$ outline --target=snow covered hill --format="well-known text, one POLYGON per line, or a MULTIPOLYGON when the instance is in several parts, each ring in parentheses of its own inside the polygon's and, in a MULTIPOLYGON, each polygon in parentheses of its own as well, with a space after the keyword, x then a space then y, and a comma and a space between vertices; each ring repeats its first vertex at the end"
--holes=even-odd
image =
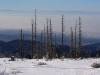
POLYGON ((66 59, 62 60, 58 59, 54 59, 50 61, 49 60, 47 61, 43 59, 39 60, 33 59, 29 60, 31 59, 26 59, 20 60, 22 59, 16 59, 16 61, 9 61, 9 58, 0 58, 0 75, 100 75, 100 68, 92 68, 91 65, 92 64, 95 62, 100 62, 100 59, 81 59, 83 60, 77 59, 78 60, 70 59, 66 59))

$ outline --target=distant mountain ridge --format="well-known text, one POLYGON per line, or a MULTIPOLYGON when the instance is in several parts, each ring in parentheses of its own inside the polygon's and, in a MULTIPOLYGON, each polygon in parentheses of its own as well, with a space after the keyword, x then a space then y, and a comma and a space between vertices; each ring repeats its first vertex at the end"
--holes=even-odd
MULTIPOLYGON (((5 54, 3 55, 8 55, 12 54, 10 55, 14 54, 14 55, 19 52, 19 43, 20 35, 20 31, 16 30, 7 30, 9 31, 5 30, 7 31, 0 31, 0 55, 5 54)), ((99 53, 100 47, 100 39, 96 38, 92 38, 91 36, 91 38, 83 37, 82 42, 83 40, 82 44, 83 42, 83 50, 87 51, 85 52, 90 52, 92 56, 96 56, 95 55, 98 50, 99 53)), ((63 51, 62 51, 60 47, 61 41, 61 34, 60 33, 56 33, 56 38, 57 36, 56 41, 58 46, 57 49, 58 53, 62 53, 66 51, 66 50, 69 51, 70 41, 70 36, 68 36, 64 35, 64 42, 65 46, 63 47, 65 47, 63 51)), ((24 51, 25 49, 27 53, 31 51, 31 32, 26 31, 22 31, 24 32, 24 51)), ((40 45, 41 41, 41 34, 39 33, 38 32, 37 37, 38 45, 40 45)), ((55 39, 55 38, 54 34, 53 37, 53 43, 55 39)))
MULTIPOLYGON (((18 55, 20 48, 20 42, 17 38, 17 40, 7 41, 9 42, 0 41, 0 54, 2 54, 9 56, 12 55, 16 55, 16 52, 18 55)), ((100 53, 100 43, 94 43, 96 44, 91 44, 85 45, 81 48, 86 52, 90 52, 92 56, 95 56, 97 51, 100 53)), ((24 40, 23 43, 24 43, 23 50, 27 51, 25 52, 28 53, 31 51, 31 41, 29 40, 24 40)), ((58 49, 56 51, 59 53, 64 53, 69 51, 70 49, 68 45, 65 45, 63 50, 62 50, 60 45, 59 44, 56 48, 58 49)), ((37 45, 39 46, 42 44, 39 42, 37 42, 37 45)), ((0 55, 0 56, 1 56, 2 55, 0 55)))
MULTIPOLYGON (((5 42, 15 40, 20 38, 20 31, 16 30, 1 30, 0 33, 0 40, 5 41, 5 42)), ((89 37, 90 38, 84 37, 82 38, 83 44, 88 44, 99 43, 100 41, 100 39, 99 38, 95 38, 89 37)), ((23 31, 24 35, 24 39, 27 40, 31 40, 31 32, 27 31, 23 31)), ((64 43, 68 45, 69 45, 70 41, 70 35, 66 36, 65 34, 64 36, 64 43)), ((56 38, 57 36, 56 40, 59 45, 61 42, 61 34, 60 33, 56 33, 56 38)), ((37 35, 37 40, 40 41, 41 34, 39 32, 37 35)), ((53 39, 55 39, 55 37, 53 34, 53 39)))

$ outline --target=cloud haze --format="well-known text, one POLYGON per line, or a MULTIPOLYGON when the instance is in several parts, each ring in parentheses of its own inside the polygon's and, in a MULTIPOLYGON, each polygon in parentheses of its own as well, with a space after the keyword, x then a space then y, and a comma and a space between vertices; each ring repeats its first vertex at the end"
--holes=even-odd
MULTIPOLYGON (((74 28, 76 20, 78 20, 78 17, 81 16, 82 20, 82 26, 83 34, 89 36, 96 37, 100 37, 100 20, 99 22, 100 18, 100 15, 91 15, 83 14, 85 15, 81 14, 77 15, 79 14, 65 14, 64 17, 65 33, 65 34, 69 35, 70 27, 73 26, 74 28)), ((17 29, 24 28, 22 29, 30 31, 31 27, 32 19, 34 19, 34 16, 33 15, 29 16, 25 16, 11 15, 0 15, 0 30, 2 30, 7 29, 5 30, 13 29, 17 29)), ((42 30, 44 26, 45 23, 46 25, 46 19, 47 17, 52 19, 53 30, 57 32, 60 32, 61 30, 61 15, 54 15, 56 14, 52 15, 43 15, 39 14, 38 13, 37 18, 38 31, 42 30)))

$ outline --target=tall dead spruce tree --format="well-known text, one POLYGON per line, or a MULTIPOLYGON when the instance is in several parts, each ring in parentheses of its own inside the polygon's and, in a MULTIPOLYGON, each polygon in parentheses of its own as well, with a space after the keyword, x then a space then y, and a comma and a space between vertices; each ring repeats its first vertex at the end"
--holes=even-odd
POLYGON ((33 58, 33 56, 34 50, 33 52, 34 48, 33 49, 34 44, 33 41, 34 43, 34 37, 33 26, 34 22, 32 20, 32 42, 31 47, 32 51, 31 52, 31 58, 33 58))
POLYGON ((47 43, 46 36, 46 29, 45 25, 44 25, 43 38, 43 51, 44 49, 43 53, 43 57, 45 57, 46 53, 46 48, 47 44, 46 41, 47 43))
POLYGON ((62 47, 63 49, 64 43, 64 15, 62 15, 62 23, 61 21, 62 25, 62 40, 61 38, 62 47))
POLYGON ((43 56, 43 51, 44 53, 43 48, 43 31, 41 31, 41 43, 39 51, 39 58, 42 58, 43 56))
POLYGON ((49 27, 47 24, 47 37, 48 41, 47 39, 48 45, 48 59, 52 59, 53 58, 53 54, 52 41, 52 28, 51 19, 50 19, 49 23, 49 27))
POLYGON ((55 50, 57 46, 57 40, 56 42, 57 39, 56 32, 54 36, 55 37, 54 40, 55 50))
POLYGON ((78 46, 78 50, 76 54, 77 57, 80 57, 80 53, 82 48, 82 35, 81 22, 81 17, 79 17, 79 41, 78 46))
POLYGON ((70 48, 72 52, 72 57, 74 57, 74 58, 79 58, 82 55, 80 54, 82 49, 82 29, 81 29, 81 18, 79 17, 79 23, 78 23, 78 27, 80 28, 78 30, 79 32, 78 32, 78 40, 77 40, 77 21, 75 26, 75 31, 74 31, 74 34, 73 34, 73 31, 71 27, 71 46, 70 48), (73 38, 73 35, 74 35, 74 38, 73 38), (78 42, 77 41, 78 41, 78 42), (78 44, 77 44, 78 43, 78 44))
POLYGON ((23 41, 24 37, 23 32, 21 28, 20 33, 20 57, 23 58, 24 56, 24 52, 23 48, 24 44, 24 39, 23 41))
POLYGON ((34 38, 35 42, 34 40, 35 43, 34 46, 35 44, 34 48, 36 52, 34 53, 36 54, 35 57, 38 58, 38 54, 37 43, 37 19, 36 8, 35 11, 35 20, 34 22, 35 24, 34 23, 35 27, 34 31, 35 29, 34 38))
POLYGON ((70 51, 69 56, 71 57, 75 57, 74 44, 73 34, 73 30, 71 26, 70 30, 71 38, 70 36, 71 40, 70 39, 71 42, 70 47, 70 51))
POLYGON ((33 21, 32 19, 32 34, 31 47, 31 58, 34 58, 32 57, 37 58, 38 58, 38 54, 37 43, 37 22, 36 18, 37 20, 36 10, 35 8, 34 22, 33 21))
POLYGON ((46 29, 47 34, 46 32, 46 58, 49 58, 48 53, 49 55, 49 49, 48 51, 49 47, 49 37, 48 24, 48 18, 46 21, 47 26, 46 29))
MULTIPOLYGON (((61 49, 65 50, 63 49, 65 49, 64 42, 64 15, 62 15, 61 26, 61 49)), ((60 56, 65 56, 67 54, 63 52, 64 53, 60 56)))
POLYGON ((51 19, 50 20, 50 35, 51 47, 51 54, 52 58, 55 58, 56 56, 55 47, 54 49, 53 42, 54 44, 53 39, 53 29, 51 19))
POLYGON ((77 20, 76 22, 74 35, 74 50, 77 51, 77 20))
POLYGON ((54 58, 55 56, 54 52, 55 53, 54 51, 52 38, 52 27, 51 18, 49 21, 47 18, 47 42, 46 40, 47 44, 47 58, 50 59, 54 58))

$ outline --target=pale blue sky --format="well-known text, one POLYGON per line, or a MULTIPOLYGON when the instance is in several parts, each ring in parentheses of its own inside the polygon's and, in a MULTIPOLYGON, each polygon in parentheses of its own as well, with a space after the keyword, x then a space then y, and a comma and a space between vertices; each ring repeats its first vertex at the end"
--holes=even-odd
POLYGON ((31 10, 35 8, 37 9, 44 10, 82 10, 86 11, 84 10, 89 11, 100 11, 100 0, 0 0, 0 9, 10 9, 25 10, 31 10))

